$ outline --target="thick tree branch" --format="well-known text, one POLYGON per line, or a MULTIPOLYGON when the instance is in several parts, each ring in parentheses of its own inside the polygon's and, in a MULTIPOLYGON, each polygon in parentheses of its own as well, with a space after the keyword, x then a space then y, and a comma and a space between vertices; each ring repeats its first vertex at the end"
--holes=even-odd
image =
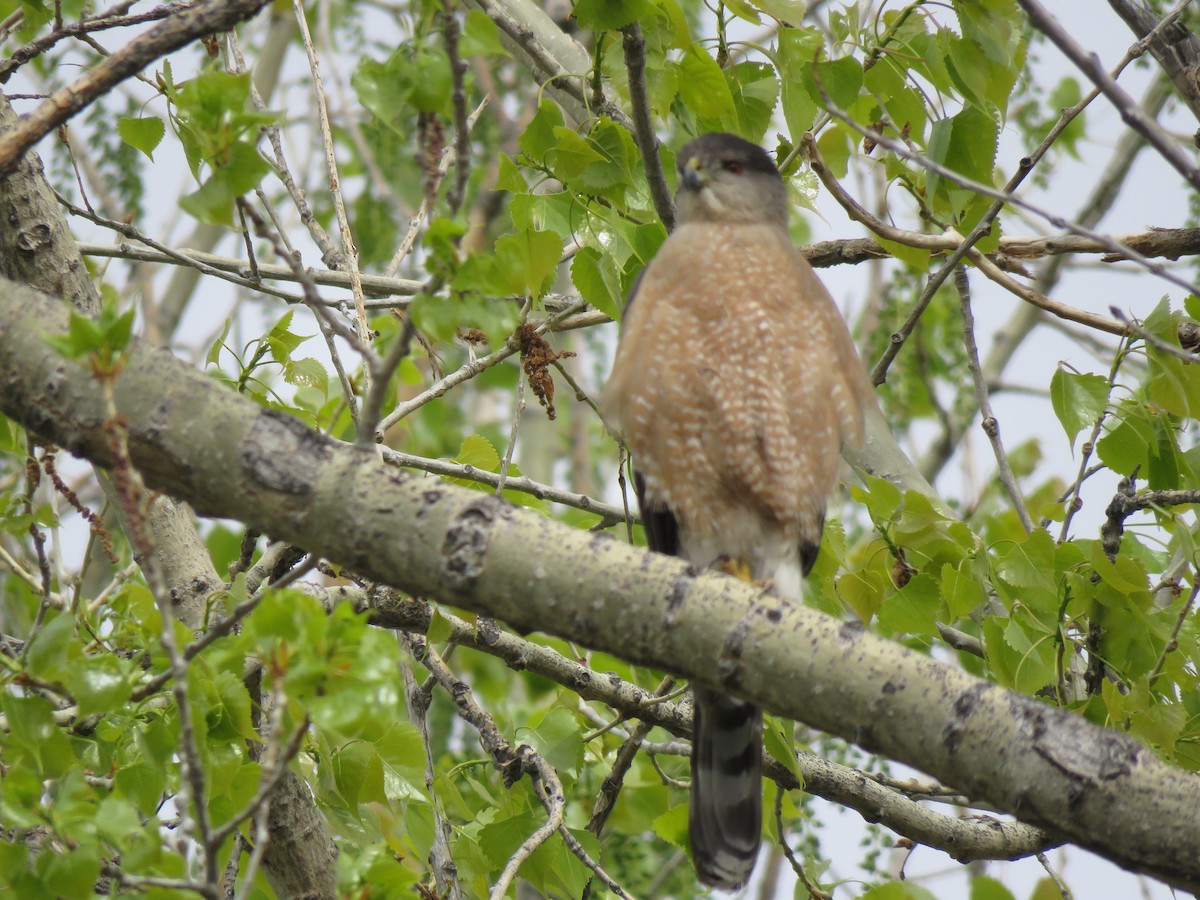
POLYGON ((32 112, 20 117, 14 127, 0 139, 0 173, 7 173, 17 164, 22 154, 41 138, 55 129, 122 81, 133 76, 151 62, 204 36, 225 30, 251 17, 265 4, 267 0, 200 0, 193 5, 167 19, 135 38, 69 85, 55 92, 32 112))
MULTIPOLYGON (((697 575, 681 562, 581 532, 483 495, 395 474, 370 451, 356 449, 309 430, 296 420, 240 399, 163 351, 137 343, 115 387, 115 404, 128 432, 130 452, 148 484, 190 500, 203 514, 234 518, 416 595, 433 596, 507 621, 518 628, 543 630, 728 691, 924 771, 966 794, 1059 834, 1120 864, 1192 891, 1200 886, 1200 778, 1171 767, 1129 736, 1094 726, 1078 716, 993 685, 843 622, 718 574, 697 575)), ((67 316, 60 304, 14 284, 0 284, 0 411, 100 465, 111 461, 100 388, 83 368, 60 357, 33 335, 64 332, 67 316)))

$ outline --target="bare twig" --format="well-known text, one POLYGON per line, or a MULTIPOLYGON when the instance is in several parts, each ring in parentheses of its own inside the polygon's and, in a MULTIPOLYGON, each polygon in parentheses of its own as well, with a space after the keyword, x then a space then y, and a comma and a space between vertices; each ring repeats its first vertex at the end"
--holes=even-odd
MULTIPOLYGON (((515 478, 509 477, 505 480, 504 489, 519 491, 542 499, 594 513, 611 522, 623 521, 624 513, 622 508, 582 494, 570 492, 532 480, 527 475, 515 478)), ((385 447, 381 450, 384 461, 403 467, 416 469, 447 477, 474 481, 496 487, 501 483, 499 474, 481 470, 468 464, 461 464, 439 459, 434 459, 408 454, 385 447)))
POLYGON ((783 790, 776 791, 774 810, 777 832, 779 836, 779 844, 794 873, 805 888, 811 900, 828 900, 829 895, 822 891, 809 877, 803 865, 796 857, 787 840, 787 830, 784 826, 782 815, 782 806, 783 790))
POLYGON ((1069 888, 1052 866, 1047 856, 1043 853, 1038 853, 1035 856, 1059 892, 1063 900, 1072 900, 1072 894, 1069 888))
POLYGON ((1030 516, 1001 440, 999 424, 992 410, 988 389, 981 372, 974 330, 974 319, 971 307, 969 281, 965 270, 960 269, 956 274, 955 285, 959 294, 968 366, 974 382, 976 395, 982 418, 982 426, 990 441, 996 458, 998 476, 1009 497, 1026 533, 1031 533, 1035 527, 1030 516))
POLYGON ((328 107, 321 75, 319 62, 308 25, 302 0, 294 0, 293 5, 301 37, 305 47, 312 76, 318 118, 324 146, 330 193, 339 225, 344 259, 350 278, 357 316, 357 329, 359 340, 365 344, 371 340, 366 314, 363 291, 358 263, 358 254, 342 194, 328 107))
MULTIPOLYGON (((415 724, 421 737, 425 755, 424 777, 426 790, 429 794, 434 818, 434 837, 429 860, 433 872, 438 895, 453 900, 461 900, 462 895, 449 842, 451 827, 446 817, 440 797, 434 788, 436 772, 431 745, 427 715, 430 694, 418 683, 408 658, 402 658, 400 667, 405 687, 405 698, 409 721, 415 724)), ((416 656, 413 637, 401 631, 398 637, 410 656, 416 656)))

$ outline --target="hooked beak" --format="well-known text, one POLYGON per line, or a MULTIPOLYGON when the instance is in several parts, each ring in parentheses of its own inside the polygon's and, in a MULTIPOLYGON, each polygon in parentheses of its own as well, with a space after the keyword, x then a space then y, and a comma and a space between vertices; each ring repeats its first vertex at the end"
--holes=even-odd
POLYGON ((692 192, 698 192, 708 184, 708 179, 697 157, 693 156, 686 162, 681 171, 681 177, 684 188, 692 192))

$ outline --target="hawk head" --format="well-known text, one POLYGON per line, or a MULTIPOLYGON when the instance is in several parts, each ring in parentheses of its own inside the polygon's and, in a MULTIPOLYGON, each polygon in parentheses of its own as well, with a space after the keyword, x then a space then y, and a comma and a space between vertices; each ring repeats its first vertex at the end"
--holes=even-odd
POLYGON ((715 132, 702 135, 684 146, 677 157, 679 176, 676 200, 678 217, 681 224, 696 222, 776 224, 786 228, 788 207, 786 189, 778 169, 769 154, 761 147, 732 134, 715 132))

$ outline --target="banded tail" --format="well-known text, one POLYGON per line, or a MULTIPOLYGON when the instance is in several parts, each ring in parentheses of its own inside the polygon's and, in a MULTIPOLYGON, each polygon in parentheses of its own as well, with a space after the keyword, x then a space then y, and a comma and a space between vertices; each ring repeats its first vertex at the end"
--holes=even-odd
POLYGON ((701 881, 710 886, 730 890, 742 887, 749 878, 757 858, 761 833, 762 809, 762 714, 759 708, 730 696, 693 686, 694 716, 691 764, 692 781, 689 820, 689 832, 695 868, 701 881))

